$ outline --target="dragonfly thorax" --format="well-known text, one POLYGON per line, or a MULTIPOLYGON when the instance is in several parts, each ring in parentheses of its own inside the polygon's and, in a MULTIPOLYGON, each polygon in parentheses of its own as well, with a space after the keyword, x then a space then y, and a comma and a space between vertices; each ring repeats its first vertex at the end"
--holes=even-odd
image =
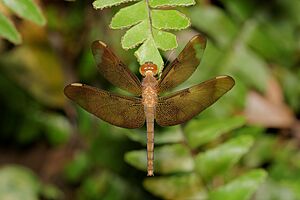
POLYGON ((144 78, 143 77, 142 86, 142 99, 144 106, 151 107, 155 107, 157 103, 158 96, 157 91, 158 82, 156 78, 154 76, 152 72, 153 71, 147 71, 144 78))

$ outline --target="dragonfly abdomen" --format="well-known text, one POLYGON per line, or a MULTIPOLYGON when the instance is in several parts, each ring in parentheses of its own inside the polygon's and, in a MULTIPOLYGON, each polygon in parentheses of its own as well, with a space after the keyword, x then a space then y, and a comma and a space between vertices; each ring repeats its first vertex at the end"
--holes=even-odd
POLYGON ((153 75, 152 71, 148 71, 145 73, 145 77, 142 82, 142 101, 144 106, 144 110, 146 118, 147 132, 147 166, 148 176, 153 176, 154 174, 154 169, 153 165, 154 159, 154 125, 155 111, 158 99, 157 92, 157 85, 158 83, 156 79, 153 75))
POLYGON ((154 125, 155 107, 149 107, 145 106, 144 108, 146 117, 147 133, 147 168, 148 176, 153 176, 154 174, 154 165, 153 167, 154 159, 154 125))

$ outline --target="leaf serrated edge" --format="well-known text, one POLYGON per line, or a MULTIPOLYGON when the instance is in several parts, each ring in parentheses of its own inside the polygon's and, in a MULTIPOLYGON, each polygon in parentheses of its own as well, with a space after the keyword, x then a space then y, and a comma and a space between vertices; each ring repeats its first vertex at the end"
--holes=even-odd
MULTIPOLYGON (((159 70, 160 72, 163 68, 163 64, 164 65, 162 57, 159 51, 159 49, 156 44, 154 39, 152 37, 148 37, 145 41, 149 40, 153 40, 153 43, 155 48, 158 52, 160 55, 160 56, 162 63, 154 63, 157 64, 159 69, 161 70, 159 70)), ((140 46, 134 53, 135 57, 136 57, 138 62, 141 64, 142 60, 141 62, 138 52, 139 50, 142 46, 143 45, 146 43, 144 41, 144 44, 143 42, 141 46, 140 44, 140 46)))
POLYGON ((187 4, 178 4, 168 5, 156 6, 152 6, 150 3, 150 7, 155 9, 160 8, 161 9, 170 8, 181 7, 185 7, 192 6, 196 4, 195 0, 193 3, 187 4))
POLYGON ((140 42, 135 45, 133 45, 129 47, 125 47, 122 45, 123 43, 123 41, 125 36, 124 34, 121 38, 121 42, 122 48, 126 50, 134 49, 135 48, 139 46, 145 42, 148 38, 146 38, 140 42))
POLYGON ((97 7, 95 4, 96 0, 95 0, 92 5, 93 5, 93 8, 97 10, 99 9, 102 10, 106 8, 110 8, 114 6, 118 6, 124 3, 127 3, 137 1, 141 1, 139 0, 128 0, 118 3, 113 3, 103 7, 97 7))
MULTIPOLYGON (((121 12, 122 9, 125 9, 125 7, 121 9, 112 17, 111 23, 109 25, 110 28, 114 30, 115 30, 119 29, 122 30, 126 28, 130 29, 131 28, 134 26, 135 26, 140 23, 144 21, 142 20, 147 20, 145 19, 141 19, 130 25, 121 26, 117 27, 114 27, 112 26, 113 22, 116 18, 117 17, 118 17, 120 12, 121 12)), ((130 6, 135 6, 141 2, 145 0, 143 0, 139 2, 132 5, 130 6)), ((127 6, 126 8, 128 8, 127 6)))

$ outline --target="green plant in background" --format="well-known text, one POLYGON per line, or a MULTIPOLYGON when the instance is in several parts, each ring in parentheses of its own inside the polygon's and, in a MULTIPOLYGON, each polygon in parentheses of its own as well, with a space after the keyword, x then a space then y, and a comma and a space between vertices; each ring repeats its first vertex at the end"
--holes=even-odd
POLYGON ((1 198, 4 199, 12 199, 37 200, 38 198, 39 191, 40 187, 40 184, 38 179, 35 174, 30 171, 30 170, 23 167, 15 166, 6 166, 8 167, 1 168, 0 172, 1 180, 0 178, 1 198))
MULTIPOLYGON (((44 25, 46 24, 46 20, 43 15, 41 11, 34 1, 32 0, 1 0, 0 4, 4 5, 11 10, 20 17, 24 19, 29 20, 39 25, 44 25)), ((0 11, 0 37, 7 39, 15 44, 19 44, 23 41, 19 33, 11 20, 0 11)))
MULTIPOLYGON (((297 57, 295 54, 299 48, 297 36, 297 32, 300 22, 299 17, 296 13, 296 9, 300 7, 299 1, 292 1, 289 3, 279 0, 275 1, 273 5, 267 5, 248 1, 232 1, 222 0, 225 10, 205 3, 201 3, 196 7, 190 9, 190 17, 195 28, 204 32, 210 37, 212 41, 208 46, 206 56, 210 57, 204 63, 203 70, 207 69, 207 73, 200 72, 205 76, 210 76, 218 71, 222 73, 228 72, 238 79, 237 82, 243 85, 239 88, 254 88, 261 92, 265 92, 268 82, 274 72, 276 75, 279 71, 285 74, 288 68, 296 70, 297 62, 297 57), (282 11, 275 15, 270 11, 278 9, 282 11), (270 70, 270 65, 276 65, 274 70, 270 70), (269 12, 265 12, 269 7, 269 12), (280 18, 277 21, 276 17, 280 18)), ((295 86, 285 87, 288 81, 283 78, 285 76, 277 76, 285 88, 283 91, 287 98, 287 100, 293 108, 299 109, 299 105, 296 101, 300 94, 298 89, 295 86), (295 91, 292 95, 290 90, 295 91)), ((293 75, 289 76, 290 82, 294 82, 297 72, 293 75)), ((245 98, 240 95, 236 100, 240 101, 245 98)))
POLYGON ((15 165, 8 165, 0 169, 0 195, 1 199, 18 200, 22 199, 25 200, 37 200, 41 197, 48 199, 61 199, 63 195, 57 188, 51 185, 47 185, 42 183, 39 179, 36 174, 29 169, 28 168, 15 165))
MULTIPOLYGON (((182 199, 186 198, 197 199, 214 199, 243 200, 250 199, 252 195, 260 184, 266 179, 266 172, 263 170, 252 170, 248 172, 243 172, 241 177, 235 175, 233 171, 237 170, 236 165, 243 156, 248 153, 254 142, 254 136, 250 134, 237 134, 233 138, 236 129, 242 130, 246 122, 243 117, 235 117, 231 119, 195 119, 189 122, 182 128, 178 126, 165 129, 156 134, 155 145, 156 143, 155 156, 155 170, 163 176, 144 179, 144 187, 152 193, 165 199, 182 199), (232 138, 222 144, 217 142, 220 137, 224 137, 227 132, 232 138), (202 150, 205 145, 209 147, 204 151, 202 150)), ((146 170, 146 150, 139 150, 126 153, 125 160, 130 164, 141 170, 146 170)), ((145 145, 146 141, 141 132, 131 132, 127 134, 133 140, 138 141, 145 145)))
MULTIPOLYGON (((19 17, 30 21, 30 23, 26 22, 18 23, 19 27, 23 29, 24 37, 26 37, 26 43, 20 46, 16 46, 9 52, 2 51, 0 84, 2 92, 1 96, 3 108, 0 110, 13 118, 18 118, 19 126, 16 126, 11 123, 4 122, 0 125, 7 127, 2 132, 2 140, 8 140, 14 138, 22 145, 27 145, 33 142, 37 138, 43 135, 48 138, 49 142, 54 145, 65 143, 69 139, 71 128, 69 121, 63 115, 53 112, 44 112, 41 105, 47 105, 53 108, 63 106, 65 101, 61 93, 64 82, 60 64, 56 57, 47 44, 43 41, 46 37, 44 34, 39 32, 46 23, 45 17, 35 1, 31 0, 2 0, 0 5, 7 14, 11 15, 13 14, 3 8, 8 8, 19 17), (13 136, 9 131, 15 129, 12 127, 16 127, 16 132, 13 136), (34 96, 35 100, 30 97, 27 92, 34 96), (53 77, 48 75, 53 73, 53 77), (32 41, 35 41, 33 45, 32 41)), ((11 21, 3 15, 4 22, 0 22, 0 35, 7 39, 15 44, 20 44, 22 40, 20 35, 11 21), (11 24, 7 27, 5 24, 11 24)))
MULTIPOLYGON (((90 50, 91 42, 98 39, 105 40, 122 59, 133 66, 137 65, 131 50, 127 52, 120 49, 120 31, 106 29, 115 10, 107 9, 103 12, 96 12, 85 0, 77 0, 72 2, 41 1, 49 23, 43 37, 35 33, 37 26, 31 27, 26 19, 17 26, 27 44, 14 47, 1 42, 0 69, 0 78, 1 142, 0 155, 3 164, 15 162, 5 158, 17 156, 13 152, 22 152, 15 163, 35 169, 34 173, 27 168, 8 165, 0 167, 0 200, 6 197, 18 199, 20 193, 23 197, 61 200, 68 199, 71 190, 72 199, 91 200, 95 199, 118 200, 183 199, 187 197, 217 200, 221 199, 290 200, 300 200, 300 165, 299 142, 295 116, 299 116, 300 107, 299 68, 299 52, 300 2, 296 0, 276 0, 265 3, 260 1, 246 0, 197 1, 196 6, 179 8, 191 19, 191 28, 179 32, 177 36, 180 40, 187 40, 196 32, 202 32, 208 37, 208 44, 201 64, 193 75, 181 88, 189 86, 217 75, 228 74, 236 79, 236 87, 212 107, 208 109, 196 118, 184 125, 167 128, 157 128, 155 138, 156 152, 155 156, 157 175, 152 178, 145 177, 146 158, 144 148, 146 144, 145 130, 130 130, 114 127, 95 118, 81 109, 72 110, 72 107, 66 104, 61 93, 65 80, 74 79, 102 87, 110 87, 97 74, 90 50), (29 150, 46 143, 49 152, 62 153, 64 148, 74 153, 62 157, 71 162, 64 164, 63 176, 61 171, 45 181, 45 176, 63 162, 57 162, 56 156, 42 168, 22 161, 31 156, 29 150), (268 96, 274 96, 274 88, 270 90, 270 79, 277 82, 282 91, 275 93, 292 113, 293 124, 282 123, 287 118, 280 114, 279 122, 270 124, 269 120, 278 114, 279 105, 275 104, 276 112, 270 111, 268 106, 273 104, 266 100, 268 96), (250 97, 254 93, 261 98, 268 110, 254 117, 265 120, 253 122, 248 116, 250 97), (260 123, 258 127, 249 123, 260 123), (28 36, 35 40, 27 40, 28 36), (9 185, 15 186, 13 191, 9 185)), ((50 156, 46 152, 38 163, 44 163, 50 156)), ((179 43, 178 53, 186 43, 179 43)), ((253 106, 249 111, 257 111, 259 106, 253 106)), ((134 5, 141 2, 131 1, 127 5, 134 5)), ((162 9, 172 9, 168 6, 162 9)))
MULTIPOLYGON (((137 3, 121 9, 120 11, 116 13, 111 22, 110 27, 113 29, 119 29, 130 28, 122 38, 121 44, 124 49, 132 49, 142 44, 135 53, 135 55, 141 65, 147 62, 154 62, 159 68, 160 73, 164 65, 163 60, 158 49, 165 51, 173 49, 177 47, 176 35, 164 30, 181 30, 190 26, 190 21, 184 14, 176 10, 163 9, 161 8, 166 8, 178 6, 190 6, 195 4, 195 0, 142 0, 137 3)), ((95 0, 93 4, 95 9, 101 9, 121 4, 122 3, 130 2, 132 0, 95 0)))

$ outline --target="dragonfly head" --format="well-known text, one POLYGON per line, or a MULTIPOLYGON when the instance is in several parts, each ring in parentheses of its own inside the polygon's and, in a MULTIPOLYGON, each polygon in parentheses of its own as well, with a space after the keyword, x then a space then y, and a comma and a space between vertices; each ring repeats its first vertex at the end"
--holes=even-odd
POLYGON ((144 64, 140 66, 139 70, 141 75, 146 76, 146 72, 149 71, 151 71, 153 74, 153 76, 157 75, 158 71, 158 69, 157 65, 153 64, 155 63, 149 62, 148 62, 144 63, 144 64))

